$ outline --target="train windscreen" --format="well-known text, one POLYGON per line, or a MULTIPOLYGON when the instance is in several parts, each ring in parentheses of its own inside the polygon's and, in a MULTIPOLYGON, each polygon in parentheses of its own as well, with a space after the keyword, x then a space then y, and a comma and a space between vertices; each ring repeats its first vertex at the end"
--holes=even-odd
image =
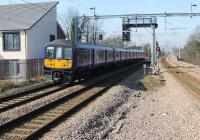
POLYGON ((46 58, 49 59, 61 59, 72 60, 72 48, 55 47, 50 46, 46 48, 46 58))
POLYGON ((56 50, 56 59, 62 59, 62 47, 57 47, 56 50))
POLYGON ((52 47, 47 47, 46 54, 46 58, 50 59, 54 58, 54 52, 55 50, 54 49, 56 48, 52 47))

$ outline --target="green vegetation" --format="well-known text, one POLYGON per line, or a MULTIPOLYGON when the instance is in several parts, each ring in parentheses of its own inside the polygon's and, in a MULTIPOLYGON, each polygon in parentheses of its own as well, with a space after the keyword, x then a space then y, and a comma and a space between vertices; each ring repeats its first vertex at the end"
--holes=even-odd
POLYGON ((197 26, 194 31, 190 36, 185 47, 184 46, 184 50, 183 48, 181 52, 181 57, 184 61, 195 64, 200 65, 200 26, 197 26))
POLYGON ((162 79, 162 77, 152 75, 148 75, 144 77, 145 78, 141 80, 140 83, 149 91, 155 91, 156 89, 157 88, 161 86, 164 86, 165 82, 163 81, 166 81, 162 79))
POLYGON ((37 83, 45 81, 44 77, 40 77, 40 79, 37 79, 33 78, 28 81, 24 82, 16 82, 5 80, 0 80, 0 93, 5 92, 11 89, 16 88, 22 87, 34 84, 35 83, 37 83))
POLYGON ((0 92, 4 92, 10 89, 15 88, 20 86, 11 81, 0 81, 0 92))

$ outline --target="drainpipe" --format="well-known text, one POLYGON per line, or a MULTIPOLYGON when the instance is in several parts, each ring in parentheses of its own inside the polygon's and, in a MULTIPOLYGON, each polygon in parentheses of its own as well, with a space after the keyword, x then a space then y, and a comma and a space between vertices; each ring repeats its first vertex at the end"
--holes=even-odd
POLYGON ((25 59, 23 64, 23 68, 24 74, 23 72, 24 75, 23 76, 25 81, 28 80, 27 77, 27 67, 26 63, 27 65, 26 59, 27 61, 27 30, 24 30, 25 34, 25 59))

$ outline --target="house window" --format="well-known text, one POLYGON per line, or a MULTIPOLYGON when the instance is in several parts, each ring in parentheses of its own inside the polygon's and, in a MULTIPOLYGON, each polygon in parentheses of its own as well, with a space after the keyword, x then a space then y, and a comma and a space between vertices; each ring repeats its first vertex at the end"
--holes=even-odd
POLYGON ((50 42, 55 40, 55 35, 50 35, 50 42))
POLYGON ((20 50, 20 33, 18 32, 14 32, 12 33, 3 33, 3 38, 4 50, 7 51, 16 51, 20 50))

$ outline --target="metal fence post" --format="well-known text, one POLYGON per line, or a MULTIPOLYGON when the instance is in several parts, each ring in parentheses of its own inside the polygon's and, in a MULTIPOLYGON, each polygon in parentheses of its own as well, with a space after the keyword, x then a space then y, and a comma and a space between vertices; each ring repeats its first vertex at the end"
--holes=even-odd
POLYGON ((40 63, 39 65, 40 61, 41 60, 37 59, 37 63, 38 71, 37 69, 38 73, 38 78, 37 78, 39 81, 40 77, 40 63))
POLYGON ((15 82, 17 82, 17 70, 16 69, 17 65, 16 67, 17 64, 15 60, 13 61, 11 62, 13 62, 12 65, 14 70, 13 73, 15 82))

